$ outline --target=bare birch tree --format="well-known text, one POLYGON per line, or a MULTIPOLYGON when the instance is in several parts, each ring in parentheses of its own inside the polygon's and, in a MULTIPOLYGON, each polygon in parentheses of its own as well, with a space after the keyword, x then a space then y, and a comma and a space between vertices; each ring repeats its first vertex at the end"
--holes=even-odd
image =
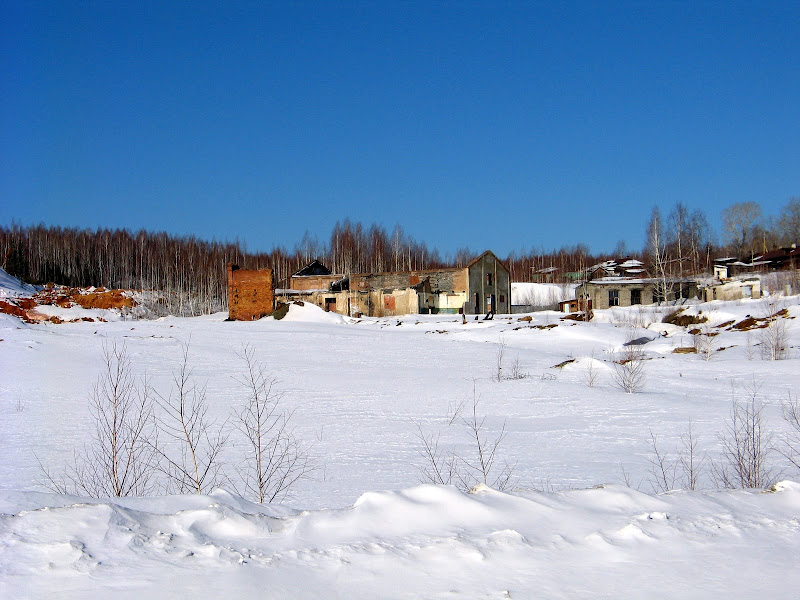
POLYGON ((89 399, 89 408, 93 425, 91 441, 79 452, 74 452, 73 463, 58 476, 48 467, 38 461, 45 477, 45 485, 54 491, 94 497, 117 497, 146 495, 154 490, 157 455, 151 389, 145 377, 137 385, 125 344, 112 342, 103 346, 104 369, 93 386, 89 399))
POLYGON ((269 375, 265 365, 256 359, 254 347, 244 346, 240 356, 245 365, 245 372, 236 379, 247 391, 248 396, 244 405, 235 417, 236 427, 247 439, 247 456, 238 471, 246 491, 260 503, 276 501, 285 498, 295 484, 309 474, 311 466, 308 452, 289 425, 293 413, 280 410, 281 393, 277 389, 277 380, 269 375))
POLYGON ((189 342, 181 345, 182 360, 178 371, 172 374, 174 387, 167 397, 157 395, 162 412, 158 419, 159 430, 163 433, 165 443, 157 449, 160 459, 159 468, 168 479, 168 490, 180 493, 206 493, 226 481, 222 472, 221 453, 228 439, 223 425, 219 425, 208 417, 208 404, 205 386, 199 387, 194 383, 189 362, 189 342))
POLYGON ((480 414, 478 409, 480 400, 473 382, 473 395, 467 416, 460 415, 468 402, 460 403, 449 418, 450 425, 459 422, 468 429, 472 456, 466 456, 440 446, 440 433, 427 435, 417 422, 418 438, 423 445, 419 453, 425 463, 420 468, 421 481, 437 484, 452 484, 467 492, 479 483, 502 491, 509 486, 516 466, 505 461, 499 464, 499 450, 506 436, 505 422, 498 435, 491 437, 486 432, 486 416, 480 414))
POLYGON ((670 290, 667 275, 667 254, 664 236, 664 227, 661 215, 658 207, 653 207, 650 220, 647 229, 647 242, 656 281, 655 290, 657 296, 663 301, 667 301, 670 290))

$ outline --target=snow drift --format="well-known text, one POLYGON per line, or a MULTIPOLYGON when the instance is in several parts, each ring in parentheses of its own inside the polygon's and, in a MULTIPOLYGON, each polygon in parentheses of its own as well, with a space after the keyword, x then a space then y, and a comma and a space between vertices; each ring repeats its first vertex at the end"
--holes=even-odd
POLYGON ((796 562, 800 533, 800 484, 784 481, 769 492, 733 491, 651 496, 616 485, 557 493, 522 492, 510 495, 489 490, 467 495, 448 487, 422 486, 394 492, 369 492, 347 509, 301 512, 252 504, 220 489, 211 495, 101 501, 24 492, 0 492, 0 570, 4 597, 51 596, 68 599, 96 596, 100 585, 104 596, 158 599, 180 597, 402 598, 413 597, 526 598, 614 597, 619 598, 706 598, 721 592, 728 598, 787 597, 800 586, 796 562))

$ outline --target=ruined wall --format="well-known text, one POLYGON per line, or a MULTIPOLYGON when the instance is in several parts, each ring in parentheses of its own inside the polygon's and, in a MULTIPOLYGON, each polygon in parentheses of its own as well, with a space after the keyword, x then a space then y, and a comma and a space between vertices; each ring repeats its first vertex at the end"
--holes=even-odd
POLYGON ((350 287, 354 290, 365 291, 381 289, 391 290, 396 289, 405 289, 419 284, 426 278, 430 278, 431 289, 435 292, 446 292, 450 291, 461 292, 466 292, 466 278, 464 269, 444 269, 440 270, 425 270, 405 272, 385 273, 354 274, 350 276, 350 287))
POLYGON ((290 289, 295 290, 328 290, 333 282, 340 280, 344 276, 333 274, 330 275, 294 276, 290 278, 290 289))
POLYGON ((748 279, 750 280, 728 282, 718 285, 711 286, 703 290, 704 301, 721 300, 737 300, 747 298, 757 299, 761 297, 761 288, 759 279, 748 279))
POLYGON ((272 270, 267 268, 255 270, 245 270, 229 264, 228 269, 228 296, 229 320, 255 320, 268 315, 273 311, 274 305, 272 270))

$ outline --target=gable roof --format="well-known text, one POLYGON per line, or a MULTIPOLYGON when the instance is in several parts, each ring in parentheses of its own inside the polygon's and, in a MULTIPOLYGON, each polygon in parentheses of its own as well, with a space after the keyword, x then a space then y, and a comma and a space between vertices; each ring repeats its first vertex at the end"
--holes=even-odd
POLYGON ((486 250, 472 261, 466 265, 466 268, 470 268, 481 260, 487 254, 492 256, 506 271, 510 273, 510 269, 506 266, 504 262, 497 257, 491 250, 486 250))
POLYGON ((292 275, 292 277, 299 276, 307 276, 330 275, 333 273, 318 260, 314 260, 297 272, 292 275))

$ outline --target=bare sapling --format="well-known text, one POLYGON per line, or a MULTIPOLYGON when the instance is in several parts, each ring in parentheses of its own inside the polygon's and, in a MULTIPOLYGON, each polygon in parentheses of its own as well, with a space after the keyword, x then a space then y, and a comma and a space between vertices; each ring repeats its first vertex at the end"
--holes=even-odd
POLYGON ((656 493, 665 493, 675 489, 697 490, 700 485, 700 478, 704 468, 705 460, 705 454, 700 452, 698 439, 695 433, 693 425, 690 421, 687 429, 681 434, 677 448, 673 454, 667 454, 660 445, 656 435, 650 430, 650 439, 651 453, 648 459, 650 466, 648 479, 652 489, 656 493))
POLYGON ((586 383, 588 387, 593 387, 596 385, 599 375, 599 370, 597 366, 595 357, 595 353, 593 350, 590 356, 587 361, 586 369, 584 375, 586 383))
POLYGON ((480 416, 478 412, 479 398, 474 389, 471 411, 462 420, 469 430, 474 443, 473 447, 475 454, 474 460, 465 462, 470 469, 477 475, 478 482, 502 491, 506 488, 513 472, 513 467, 505 463, 500 469, 495 470, 499 447, 506 436, 505 421, 500 432, 495 438, 489 438, 485 432, 485 425, 486 415, 480 416))
POLYGON ((292 412, 280 410, 281 393, 277 388, 277 380, 268 373, 265 365, 256 358, 254 348, 245 345, 240 356, 245 365, 244 373, 235 379, 247 390, 247 400, 234 419, 235 427, 245 436, 247 447, 246 457, 238 471, 246 491, 260 503, 278 501, 284 499, 296 483, 308 475, 311 469, 308 451, 296 436, 290 425, 292 412))
POLYGON ((462 473, 461 460, 451 449, 442 448, 440 444, 441 432, 426 434, 421 424, 417 421, 417 437, 422 445, 418 452, 423 459, 423 463, 419 468, 420 481, 440 485, 456 485, 466 492, 470 487, 465 483, 465 477, 462 473))
POLYGON ((692 422, 690 420, 687 430, 681 434, 680 439, 681 448, 678 453, 678 462, 682 478, 682 488, 694 491, 698 489, 700 484, 700 477, 704 470, 706 462, 706 454, 700 452, 698 439, 695 434, 692 422))
POLYGON ((787 321, 783 316, 785 313, 785 308, 781 302, 777 301, 772 301, 765 304, 763 310, 763 317, 767 322, 767 326, 758 330, 759 347, 761 351, 761 358, 764 360, 783 360, 787 358, 789 342, 788 337, 787 321))
POLYGON ((520 357, 516 356, 511 364, 510 375, 509 373, 508 379, 513 380, 519 380, 529 378, 530 374, 526 371, 524 371, 521 362, 520 357))
POLYGON ((708 361, 712 359, 715 353, 713 338, 716 336, 707 323, 703 323, 692 335, 693 345, 697 353, 703 360, 708 361))
POLYGON ((424 463, 419 469, 421 481, 437 484, 455 485, 463 491, 469 491, 479 483, 503 491, 509 486, 516 466, 505 462, 499 463, 499 449, 506 436, 505 422, 498 434, 492 438, 486 431, 486 416, 479 413, 480 399, 473 383, 473 396, 469 405, 459 404, 454 415, 449 418, 450 425, 459 423, 467 428, 470 448, 470 456, 461 455, 449 448, 443 448, 440 443, 440 434, 426 434, 419 423, 417 436, 421 443, 420 455, 424 463))
POLYGON ((118 497, 146 495, 154 491, 157 454, 151 390, 145 377, 138 384, 133 374, 131 363, 125 344, 112 342, 103 346, 104 369, 93 386, 89 398, 89 409, 93 425, 91 440, 82 450, 74 452, 72 464, 61 474, 55 475, 50 468, 39 461, 47 487, 56 492, 95 497, 118 497))
POLYGON ((166 443, 158 448, 160 470, 167 478, 167 490, 178 493, 206 493, 226 481, 222 472, 221 453, 228 439, 223 425, 219 425, 208 417, 208 406, 206 388, 195 385, 189 363, 189 343, 181 344, 182 359, 178 371, 173 373, 173 387, 168 396, 158 395, 158 403, 161 408, 158 425, 166 443))
POLYGON ((651 429, 650 436, 651 455, 648 460, 650 464, 649 482, 652 488, 655 493, 665 493, 674 489, 678 475, 678 461, 674 459, 670 459, 664 451, 659 447, 657 438, 651 429))
POLYGON ((642 346, 629 342, 622 350, 618 352, 614 361, 614 370, 612 377, 615 384, 627 393, 634 393, 641 392, 644 388, 646 380, 645 367, 645 353, 642 346))
POLYGON ((503 379, 503 365, 505 353, 507 347, 507 343, 504 337, 501 335, 496 346, 495 367, 493 375, 493 379, 500 383, 503 379))
POLYGON ((795 468, 800 469, 800 401, 789 393, 787 399, 782 406, 782 412, 784 420, 789 424, 790 431, 786 434, 781 452, 795 468))
POLYGON ((737 399, 734 388, 729 419, 722 434, 719 436, 722 447, 720 462, 712 464, 712 475, 719 486, 729 488, 763 488, 773 484, 778 474, 772 463, 773 445, 772 436, 767 427, 764 411, 764 406, 759 397, 760 385, 754 381, 751 387, 746 388, 747 397, 741 401, 737 399))

